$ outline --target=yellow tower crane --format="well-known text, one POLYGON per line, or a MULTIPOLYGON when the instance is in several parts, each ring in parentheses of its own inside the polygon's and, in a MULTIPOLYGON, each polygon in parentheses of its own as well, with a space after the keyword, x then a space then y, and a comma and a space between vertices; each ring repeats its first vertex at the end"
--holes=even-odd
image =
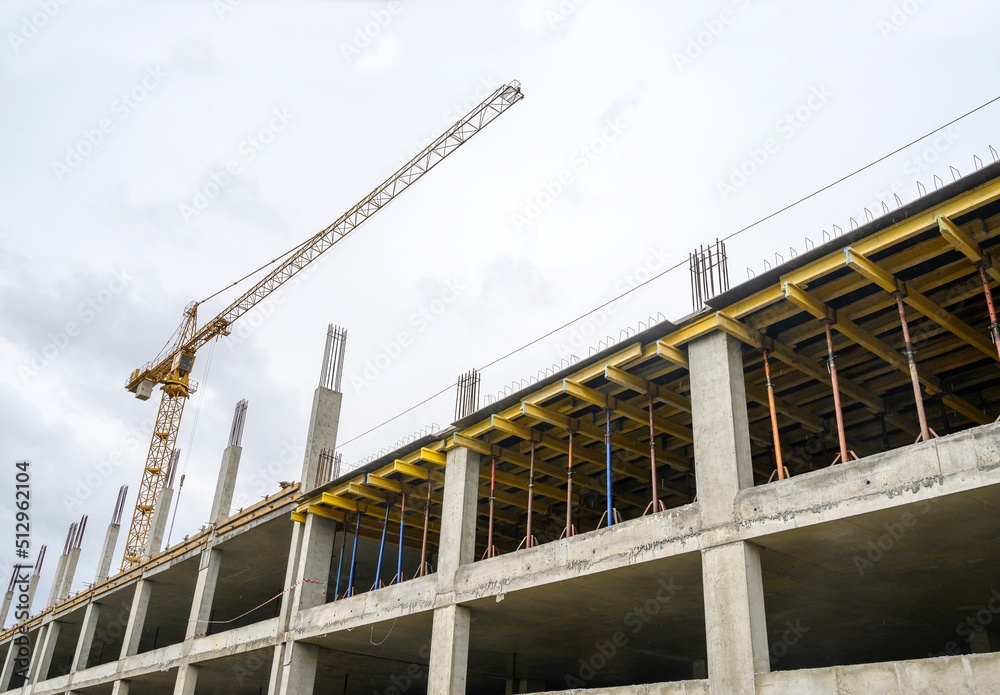
POLYGON ((513 81, 500 87, 333 223, 292 250, 278 266, 201 328, 197 327, 197 301, 188 305, 172 346, 165 356, 133 371, 125 387, 142 401, 148 399, 157 383, 161 386, 162 396, 129 530, 121 566, 123 572, 142 562, 154 509, 168 476, 172 451, 175 447, 185 403, 197 385, 190 378, 197 350, 217 336, 228 335, 234 322, 381 209, 474 135, 522 98, 520 83, 513 81))

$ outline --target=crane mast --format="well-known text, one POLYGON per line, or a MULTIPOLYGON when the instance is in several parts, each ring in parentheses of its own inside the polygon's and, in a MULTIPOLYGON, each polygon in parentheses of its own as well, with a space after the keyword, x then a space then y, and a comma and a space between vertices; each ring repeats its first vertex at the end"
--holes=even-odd
POLYGON ((162 396, 128 534, 121 569, 125 571, 141 563, 154 510, 169 473, 171 454, 175 447, 185 403, 197 385, 190 378, 197 350, 216 337, 229 334, 233 323, 375 214, 511 106, 523 98, 518 81, 513 81, 500 87, 336 220, 292 250, 280 264, 203 326, 197 327, 198 302, 188 304, 176 338, 166 356, 133 371, 125 387, 141 400, 149 399, 156 384, 161 386, 162 396))

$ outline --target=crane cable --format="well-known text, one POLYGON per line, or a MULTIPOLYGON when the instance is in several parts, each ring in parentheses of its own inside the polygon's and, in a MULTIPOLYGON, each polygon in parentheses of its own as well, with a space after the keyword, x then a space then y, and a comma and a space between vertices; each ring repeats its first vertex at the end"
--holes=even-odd
POLYGON ((267 262, 229 285, 215 292, 199 302, 199 304, 206 302, 227 290, 230 289, 264 269, 289 256, 314 241, 317 235, 307 239, 297 246, 267 262))

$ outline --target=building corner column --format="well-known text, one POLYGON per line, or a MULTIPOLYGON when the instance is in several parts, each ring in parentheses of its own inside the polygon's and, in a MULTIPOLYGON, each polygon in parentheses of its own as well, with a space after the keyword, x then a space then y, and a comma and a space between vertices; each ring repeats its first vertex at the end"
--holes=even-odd
MULTIPOLYGON (((735 502, 739 491, 754 486, 741 343, 717 330, 688 344, 691 381, 692 413, 697 494, 704 530, 736 522, 735 502)), ((743 541, 702 548, 702 558, 709 688, 712 695, 754 695, 756 674, 770 671, 759 547, 743 541)))
POLYGON ((471 613, 469 608, 454 603, 453 596, 456 575, 462 565, 473 562, 475 557, 476 523, 481 455, 468 449, 457 447, 447 453, 437 576, 438 607, 434 609, 428 681, 428 691, 445 695, 464 695, 466 689, 471 613))

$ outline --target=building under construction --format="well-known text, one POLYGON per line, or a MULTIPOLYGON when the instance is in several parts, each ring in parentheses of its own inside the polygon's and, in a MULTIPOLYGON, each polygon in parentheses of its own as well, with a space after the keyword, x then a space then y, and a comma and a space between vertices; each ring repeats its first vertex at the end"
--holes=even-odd
MULTIPOLYGON (((145 550, 117 574, 110 569, 126 497, 119 496, 93 586, 70 593, 87 519, 71 527, 45 607, 0 633, 0 692, 138 695, 431 693, 437 695, 561 692, 693 694, 1000 693, 1000 424, 1000 334, 992 295, 1000 279, 992 254, 1000 239, 1000 164, 991 164, 822 244, 736 287, 728 288, 721 257, 700 252, 691 260, 697 311, 676 322, 664 321, 481 408, 477 373, 459 379, 455 422, 342 474, 336 450, 346 332, 332 329, 312 407, 301 477, 250 508, 232 510, 246 404, 238 405, 207 528, 161 551, 172 482, 166 477, 145 550)), ((13 577, 4 610, 34 594, 41 562, 30 577, 13 577)))

